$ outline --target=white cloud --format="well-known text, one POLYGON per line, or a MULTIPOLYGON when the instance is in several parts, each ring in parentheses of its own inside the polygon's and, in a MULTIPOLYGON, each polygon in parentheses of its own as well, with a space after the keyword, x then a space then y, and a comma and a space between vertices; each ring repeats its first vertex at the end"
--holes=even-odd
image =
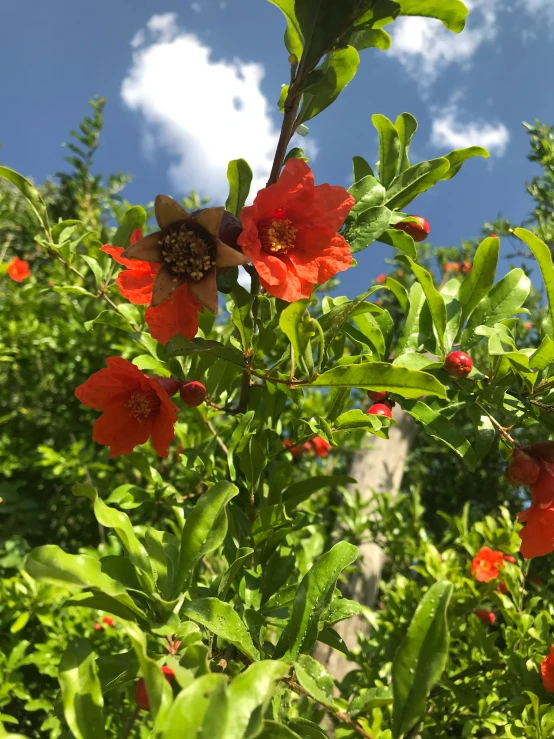
POLYGON ((192 2, 190 6, 193 11, 197 13, 200 13, 201 11, 201 7, 199 3, 195 2, 192 2))
POLYGON ((121 87, 123 103, 143 117, 146 141, 168 152, 175 159, 168 172, 176 189, 182 193, 194 189, 219 201, 227 195, 226 169, 229 160, 242 157, 248 161, 254 172, 253 194, 264 185, 269 173, 278 136, 278 132, 270 116, 270 105, 259 87, 265 71, 260 64, 239 60, 225 61, 212 59, 212 49, 202 43, 196 35, 178 29, 175 13, 152 16, 145 31, 140 31, 133 40, 135 47, 132 66, 121 87))
POLYGON ((539 22, 542 20, 547 20, 554 26, 554 0, 519 0, 520 9, 526 12, 539 22))
POLYGON ((466 0, 470 13, 465 30, 460 34, 454 34, 448 30, 437 20, 417 17, 404 17, 397 19, 392 28, 393 41, 390 54, 400 61, 407 70, 425 89, 451 64, 460 64, 467 67, 482 44, 495 38, 497 31, 497 14, 501 0, 466 0))
POLYGON ((431 144, 438 148, 458 149, 476 145, 486 147, 492 156, 503 156, 510 140, 510 132, 503 123, 478 120, 465 122, 461 118, 457 104, 453 103, 446 108, 434 119, 431 134, 431 144))

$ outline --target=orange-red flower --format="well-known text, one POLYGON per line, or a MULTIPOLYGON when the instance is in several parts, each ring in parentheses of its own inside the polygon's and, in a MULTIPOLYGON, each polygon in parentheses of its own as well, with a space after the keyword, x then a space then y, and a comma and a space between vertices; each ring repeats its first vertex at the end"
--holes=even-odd
POLYGON ((377 284, 383 284, 386 280, 386 275, 384 274, 379 274, 376 278, 376 280, 375 280, 377 284))
POLYGON ((448 272, 455 272, 453 273, 459 272, 460 268, 460 265, 456 262, 446 262, 445 267, 445 271, 448 272))
POLYGON ((237 241, 252 262, 259 276, 261 284, 270 294, 289 302, 309 297, 317 284, 322 284, 339 272, 351 267, 352 257, 345 238, 337 233, 354 204, 354 200, 343 187, 326 185, 315 186, 312 171, 304 161, 292 157, 287 162, 277 182, 258 192, 253 205, 243 208, 241 215, 243 230, 237 241))
POLYGON ((31 273, 28 262, 20 259, 16 255, 8 265, 7 269, 7 273, 11 279, 17 282, 21 282, 25 279, 29 277, 31 273))
POLYGON ((332 448, 330 443, 323 439, 320 435, 309 442, 312 446, 315 454, 318 457, 327 457, 330 450, 332 448))
POLYGON ((465 260, 460 264, 460 269, 462 273, 467 274, 471 272, 472 266, 471 262, 469 260, 465 260))
POLYGON ((475 579, 481 582, 487 582, 498 577, 500 573, 500 568, 503 567, 503 556, 502 552, 494 551, 490 547, 486 546, 481 548, 472 561, 471 573, 475 575, 475 579))
POLYGON ((496 621, 496 617, 493 611, 475 609, 474 613, 482 622, 491 624, 496 621))
POLYGON ((153 379, 143 373, 129 361, 119 357, 109 357, 107 361, 107 367, 91 375, 86 382, 76 388, 75 395, 84 405, 104 412, 95 422, 93 429, 93 441, 110 447, 110 458, 132 452, 135 447, 146 442, 151 436, 154 448, 160 456, 167 457, 168 447, 174 436, 174 425, 177 419, 177 408, 171 401, 166 391, 153 379))
MULTIPOLYGON (((189 339, 194 338, 198 331, 198 313, 203 311, 203 306, 190 294, 187 283, 182 284, 169 298, 155 307, 151 306, 154 283, 162 265, 123 257, 124 247, 105 245, 101 250, 111 255, 116 262, 127 268, 119 273, 116 283, 122 295, 132 303, 138 305, 149 305, 144 316, 152 337, 164 345, 176 335, 182 335, 189 339)), ((130 243, 134 244, 142 239, 142 231, 138 229, 132 233, 130 243)))
POLYGON ((551 646, 549 655, 542 660, 541 667, 542 682, 545 690, 550 693, 554 693, 554 645, 551 646))

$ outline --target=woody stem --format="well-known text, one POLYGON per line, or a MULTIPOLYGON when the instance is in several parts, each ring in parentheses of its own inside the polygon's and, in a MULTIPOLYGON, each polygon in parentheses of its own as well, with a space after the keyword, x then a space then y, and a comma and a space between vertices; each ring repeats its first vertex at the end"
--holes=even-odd
POLYGON ((302 96, 300 91, 301 73, 299 73, 294 82, 290 87, 284 105, 284 116, 279 139, 270 176, 267 182, 268 187, 277 182, 282 168, 287 148, 295 131, 296 123, 296 119, 302 96))

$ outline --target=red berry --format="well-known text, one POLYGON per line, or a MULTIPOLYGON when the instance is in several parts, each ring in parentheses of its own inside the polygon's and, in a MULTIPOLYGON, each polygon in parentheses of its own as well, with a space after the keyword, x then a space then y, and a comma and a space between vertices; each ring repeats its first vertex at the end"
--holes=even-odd
POLYGON ((159 376, 152 376, 162 388, 167 392, 169 396, 173 396, 179 389, 181 383, 173 378, 167 378, 159 376))
POLYGON ((412 237, 417 242, 422 242, 429 236, 430 230, 430 224, 426 219, 420 216, 410 215, 409 218, 414 218, 416 222, 411 221, 401 222, 394 225, 395 229, 403 231, 412 237))
POLYGON ((510 555, 504 555, 504 560, 513 564, 516 564, 516 558, 510 555))
POLYGON ((384 402, 387 398, 388 393, 386 392, 373 391, 369 390, 367 393, 367 397, 377 403, 384 402))
POLYGON ((513 454, 509 465, 506 471, 505 476, 506 480, 513 485, 534 485, 538 480, 541 469, 541 465, 539 461, 520 449, 516 449, 513 454))
MULTIPOLYGON (((134 698, 136 703, 142 710, 149 711, 150 709, 150 704, 144 678, 140 678, 136 685, 134 698)), ((164 666, 161 668, 167 681, 171 684, 174 680, 174 672, 171 668, 164 666)))
POLYGON ((106 625, 113 627, 115 623, 115 619, 110 616, 104 616, 102 620, 106 625))
POLYGON ((383 403, 377 403, 372 405, 366 413, 379 416, 384 416, 392 419, 392 412, 390 406, 383 403))
POLYGON ((475 610, 474 613, 482 622, 491 624, 495 622, 496 618, 495 614, 491 611, 483 610, 475 610))
POLYGON ((463 378, 467 377, 472 370, 473 364, 471 357, 465 352, 461 351, 454 351, 447 356, 445 361, 444 366, 448 374, 454 377, 463 378))
POLYGON ((182 382, 180 393, 181 400, 188 406, 196 407, 202 404, 206 397, 206 389, 204 385, 198 381, 182 382))

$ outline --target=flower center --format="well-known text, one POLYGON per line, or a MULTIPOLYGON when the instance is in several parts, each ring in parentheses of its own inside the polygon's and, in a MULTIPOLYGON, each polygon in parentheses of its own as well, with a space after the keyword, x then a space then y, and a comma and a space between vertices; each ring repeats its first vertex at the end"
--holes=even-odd
POLYGON ((274 214, 273 218, 262 221, 259 226, 259 237, 264 251, 277 254, 286 254, 296 246, 296 236, 298 229, 294 227, 292 222, 286 218, 283 209, 278 209, 274 214))
POLYGON ((134 392, 130 397, 127 403, 127 407, 131 416, 139 421, 143 421, 149 416, 159 410, 161 402, 154 390, 145 391, 141 389, 134 392))
POLYGON ((209 271, 215 267, 215 247, 213 241, 207 232, 192 229, 185 223, 171 225, 161 236, 159 243, 164 261, 172 274, 176 277, 182 277, 196 281, 201 280, 209 271))

